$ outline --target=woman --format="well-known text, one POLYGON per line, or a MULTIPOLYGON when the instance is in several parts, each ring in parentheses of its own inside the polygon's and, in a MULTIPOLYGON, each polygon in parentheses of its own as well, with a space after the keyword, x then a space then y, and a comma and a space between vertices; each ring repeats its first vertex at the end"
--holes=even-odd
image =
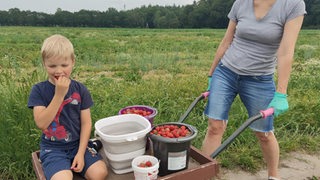
MULTIPOLYGON (((238 94, 245 106, 250 117, 269 107, 273 107, 275 117, 288 110, 287 93, 287 89, 296 42, 306 13, 305 8, 305 4, 303 0, 236 0, 233 5, 228 15, 230 20, 225 34, 217 50, 211 67, 209 73, 209 87, 210 93, 207 106, 205 112, 209 119, 207 132, 204 140, 202 149, 205 154, 209 155, 213 153, 221 143, 222 137, 227 125, 229 109, 235 98, 238 94), (278 79, 276 87, 273 78, 276 65, 278 79)), ((250 127, 254 132, 259 141, 263 155, 266 161, 268 170, 268 179, 279 179, 278 171, 279 157, 279 146, 273 131, 273 116, 268 118, 255 121, 250 127)))

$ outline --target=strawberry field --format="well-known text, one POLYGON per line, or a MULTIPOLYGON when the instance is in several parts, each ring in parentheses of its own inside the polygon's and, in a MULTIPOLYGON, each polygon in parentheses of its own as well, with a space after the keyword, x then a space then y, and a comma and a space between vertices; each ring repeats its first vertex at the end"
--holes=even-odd
MULTIPOLYGON (((138 104, 150 106, 156 108, 158 113, 154 119, 154 124, 177 121, 194 99, 207 89, 207 74, 216 49, 224 33, 224 29, 115 29, 93 28, 71 28, 53 27, 49 28, 33 27, 0 27, 0 141, 0 179, 35 179, 31 161, 31 153, 39 148, 39 142, 41 131, 36 127, 32 115, 32 110, 27 108, 27 101, 32 85, 47 78, 41 63, 40 49, 43 40, 50 35, 58 33, 68 37, 74 44, 76 56, 76 63, 72 77, 86 85, 92 94, 94 105, 91 110, 92 118, 94 122, 102 118, 115 115, 124 107, 138 104)), ((296 46, 295 59, 288 91, 289 111, 275 119, 275 133, 278 138, 282 156, 291 151, 302 150, 312 153, 318 151, 320 147, 320 120, 319 116, 320 102, 320 30, 302 30, 296 46)), ((218 158, 222 166, 232 169, 238 167, 251 172, 256 171, 264 165, 257 141, 250 130, 246 130, 231 145, 227 150, 220 154, 218 158)), ((195 107, 185 122, 194 126, 198 129, 198 135, 191 143, 199 149, 205 134, 207 121, 203 113, 205 105, 205 99, 195 107)), ((248 118, 244 107, 237 98, 231 109, 228 127, 225 137, 229 135, 248 118)))

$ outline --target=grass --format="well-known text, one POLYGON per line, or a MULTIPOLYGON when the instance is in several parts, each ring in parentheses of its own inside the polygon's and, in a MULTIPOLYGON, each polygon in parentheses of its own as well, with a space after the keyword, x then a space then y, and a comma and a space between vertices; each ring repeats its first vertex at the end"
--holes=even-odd
MULTIPOLYGON (((177 29, 173 30, 141 29, 109 29, 87 28, 58 28, 10 27, 1 27, 0 36, 0 115, 1 150, 0 155, 0 179, 35 179, 31 161, 31 153, 39 148, 39 140, 41 133, 34 124, 31 110, 26 107, 30 90, 33 84, 46 79, 46 75, 43 71, 39 53, 42 41, 48 36, 54 33, 59 33, 68 37, 74 44, 77 57, 76 66, 73 73, 73 78, 84 83, 91 92, 95 103, 92 109, 92 118, 94 122, 105 117, 116 115, 120 109, 126 106, 137 104, 149 105, 157 108, 158 114, 154 119, 155 124, 177 121, 194 99, 206 89, 207 81, 206 76, 216 49, 223 35, 224 30, 205 29, 177 29)), ((319 42, 312 39, 319 39, 320 31, 314 30, 302 30, 296 48, 294 65, 288 92, 289 98, 290 111, 275 120, 276 135, 280 144, 282 156, 291 151, 302 150, 312 153, 317 152, 320 147, 319 143, 320 123, 318 113, 320 101, 319 91, 320 87, 320 47, 319 42)), ((232 169, 238 167, 251 172, 259 170, 264 165, 257 141, 250 130, 246 130, 224 151, 218 157, 222 166, 232 169)), ((199 132, 192 144, 199 149, 204 138, 207 120, 203 113, 206 101, 201 101, 190 114, 185 122, 195 126, 199 132)), ((230 111, 230 119, 225 137, 229 135, 247 119, 246 110, 237 97, 230 111)))

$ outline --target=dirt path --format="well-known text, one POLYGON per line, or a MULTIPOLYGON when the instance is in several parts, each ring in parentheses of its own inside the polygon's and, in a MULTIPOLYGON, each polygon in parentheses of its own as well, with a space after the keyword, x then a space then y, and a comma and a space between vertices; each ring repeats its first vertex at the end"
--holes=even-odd
MULTIPOLYGON (((320 180, 320 153, 315 155, 311 155, 297 152, 289 153, 288 156, 280 160, 280 165, 279 172, 282 180, 320 180)), ((265 169, 260 171, 255 174, 251 174, 247 172, 242 171, 221 169, 220 174, 220 178, 217 180, 267 180, 267 172, 265 169)))

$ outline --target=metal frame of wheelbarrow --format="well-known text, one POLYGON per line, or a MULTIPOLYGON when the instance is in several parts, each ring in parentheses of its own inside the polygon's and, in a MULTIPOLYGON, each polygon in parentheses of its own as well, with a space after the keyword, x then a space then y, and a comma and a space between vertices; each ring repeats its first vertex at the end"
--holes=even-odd
POLYGON ((195 99, 189 106, 187 110, 180 118, 178 122, 181 123, 185 120, 195 106, 200 100, 204 99, 209 96, 209 91, 203 93, 195 99))
MULTIPOLYGON (((233 140, 249 126, 255 121, 262 118, 265 118, 272 115, 274 113, 274 109, 273 108, 269 108, 265 110, 261 110, 258 114, 253 116, 248 119, 231 135, 210 155, 212 158, 216 158, 216 156, 217 156, 230 145, 233 140)), ((204 99, 209 96, 209 92, 208 91, 203 93, 194 100, 188 108, 186 112, 181 116, 178 122, 180 123, 184 121, 190 113, 191 111, 200 100, 204 99)))
POLYGON ((214 158, 218 155, 231 144, 232 141, 242 132, 251 124, 255 121, 262 118, 265 118, 273 114, 274 113, 274 109, 272 108, 268 108, 270 109, 263 110, 258 113, 258 114, 251 117, 244 122, 238 129, 223 142, 210 156, 213 158, 214 158))

